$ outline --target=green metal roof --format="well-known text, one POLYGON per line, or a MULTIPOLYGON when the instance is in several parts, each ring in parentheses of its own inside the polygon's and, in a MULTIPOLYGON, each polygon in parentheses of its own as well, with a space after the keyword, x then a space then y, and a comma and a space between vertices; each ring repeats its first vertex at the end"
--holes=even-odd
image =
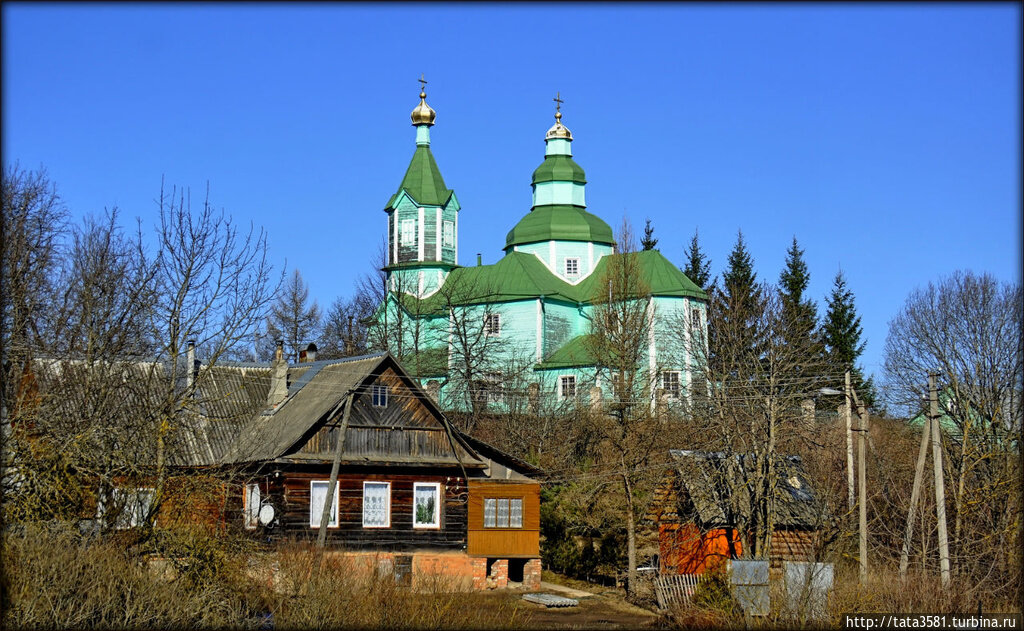
POLYGON ((428 145, 418 145, 398 190, 389 200, 385 209, 392 209, 403 190, 419 205, 444 206, 452 195, 451 190, 446 187, 436 162, 428 145))
POLYGON ((591 334, 584 334, 572 338, 543 361, 536 366, 541 369, 554 369, 596 365, 596 361, 591 353, 592 343, 590 342, 591 334))
POLYGON ((551 181, 570 181, 582 184, 586 184, 585 172, 570 156, 554 154, 546 156, 542 164, 536 168, 531 179, 533 184, 551 181))
MULTIPOLYGON (((399 300, 408 312, 423 316, 431 315, 442 316, 446 313, 448 304, 465 305, 493 303, 535 299, 539 297, 578 304, 590 303, 595 292, 599 290, 606 267, 619 254, 602 257, 595 269, 586 279, 575 285, 569 284, 550 271, 536 255, 520 252, 510 252, 494 265, 455 268, 448 276, 441 290, 420 301, 411 295, 403 294, 399 300)), ((657 250, 633 253, 638 259, 643 281, 653 296, 678 296, 706 300, 708 296, 657 250)))
POLYGON ((542 241, 557 240, 592 242, 612 245, 614 241, 612 230, 603 220, 580 207, 568 205, 547 205, 534 207, 506 236, 506 249, 516 245, 542 241))

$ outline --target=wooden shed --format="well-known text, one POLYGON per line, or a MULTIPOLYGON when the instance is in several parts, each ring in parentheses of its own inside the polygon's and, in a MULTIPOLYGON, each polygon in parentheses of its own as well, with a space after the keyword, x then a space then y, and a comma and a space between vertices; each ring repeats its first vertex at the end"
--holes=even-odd
MULTIPOLYGON (((744 485, 735 478, 738 467, 728 466, 733 463, 749 468, 754 464, 752 455, 682 450, 670 450, 673 466, 658 489, 653 509, 649 516, 658 528, 660 572, 667 574, 701 574, 722 560, 743 557, 745 535, 736 528, 750 514, 751 502, 744 485)), ((772 566, 779 567, 783 561, 804 561, 813 559, 822 511, 799 456, 780 456, 776 463, 775 500, 775 517, 769 556, 772 566)))

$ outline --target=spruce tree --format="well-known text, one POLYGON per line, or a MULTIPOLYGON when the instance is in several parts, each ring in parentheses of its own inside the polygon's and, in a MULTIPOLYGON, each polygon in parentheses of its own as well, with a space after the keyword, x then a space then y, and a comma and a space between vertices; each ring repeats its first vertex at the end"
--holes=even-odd
POLYGON ((836 274, 831 294, 827 300, 827 311, 822 324, 822 337, 825 347, 825 358, 831 372, 836 376, 850 370, 852 384, 860 397, 870 406, 875 400, 873 379, 865 380, 862 370, 855 363, 865 350, 866 342, 861 340, 863 331, 860 317, 856 312, 853 293, 847 287, 846 280, 841 271, 836 274))
POLYGON ((791 246, 787 252, 785 268, 780 274, 779 285, 779 293, 782 304, 782 313, 786 325, 783 330, 786 343, 800 348, 802 352, 812 353, 816 344, 817 312, 816 305, 812 300, 804 298, 804 293, 808 287, 810 276, 803 256, 804 250, 799 247, 797 240, 794 236, 791 246))
POLYGON ((651 220, 649 218, 645 220, 644 235, 641 241, 642 249, 645 251, 654 249, 659 239, 653 237, 654 230, 651 224, 651 220))
POLYGON ((708 287, 710 279, 710 261, 701 249, 698 242, 698 231, 695 232, 687 252, 687 262, 683 272, 686 276, 698 286, 705 289, 708 287))
POLYGON ((711 357, 712 370, 728 373, 735 372, 741 358, 755 356, 760 353, 761 335, 757 322, 758 317, 764 308, 763 291, 757 284, 757 278, 753 268, 753 259, 747 249, 740 231, 736 243, 728 258, 727 267, 722 276, 722 288, 712 292, 711 309, 709 323, 709 350, 711 357))

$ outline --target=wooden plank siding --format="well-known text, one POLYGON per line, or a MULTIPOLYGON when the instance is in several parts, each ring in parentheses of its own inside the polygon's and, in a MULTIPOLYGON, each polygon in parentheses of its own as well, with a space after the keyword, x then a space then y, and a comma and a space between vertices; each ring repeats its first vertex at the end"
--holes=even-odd
MULTIPOLYGON (((463 550, 466 543, 467 490, 464 481, 453 471, 426 469, 418 474, 400 473, 382 468, 361 470, 347 470, 339 474, 338 527, 328 528, 327 545, 357 548, 399 550, 414 549, 463 550), (363 484, 367 481, 391 482, 390 526, 385 528, 364 528, 362 524, 363 484), (413 528, 413 483, 439 483, 443 496, 440 527, 435 529, 413 528)), ((270 477, 270 499, 280 511, 279 524, 267 534, 274 540, 298 540, 315 538, 319 528, 310 527, 310 481, 328 481, 327 472, 283 470, 279 478, 270 477)))
POLYGON ((540 505, 540 484, 535 482, 478 480, 469 480, 469 489, 467 548, 467 553, 472 556, 481 556, 511 558, 532 558, 539 557, 540 505), (523 502, 523 528, 485 528, 483 524, 483 506, 485 498, 521 498, 523 502))

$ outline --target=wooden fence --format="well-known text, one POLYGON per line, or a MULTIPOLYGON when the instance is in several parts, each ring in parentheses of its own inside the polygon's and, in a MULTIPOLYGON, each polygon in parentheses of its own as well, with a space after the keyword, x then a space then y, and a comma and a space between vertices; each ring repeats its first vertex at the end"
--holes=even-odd
POLYGON ((660 576, 655 579, 655 592, 659 608, 666 609, 671 606, 680 603, 686 606, 690 605, 690 600, 698 583, 702 580, 702 575, 694 574, 680 574, 660 576))

